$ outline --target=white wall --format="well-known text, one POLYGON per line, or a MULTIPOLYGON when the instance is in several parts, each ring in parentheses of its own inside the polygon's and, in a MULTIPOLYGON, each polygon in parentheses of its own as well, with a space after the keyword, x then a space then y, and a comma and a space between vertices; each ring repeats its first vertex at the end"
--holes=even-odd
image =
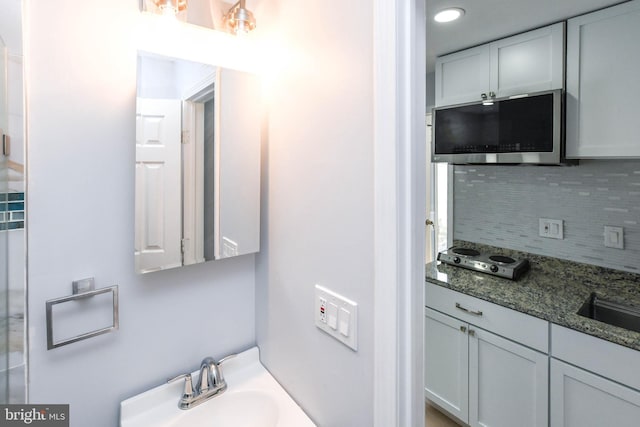
MULTIPOLYGON (((121 0, 111 2, 64 0, 53 2, 26 0, 27 6, 27 74, 29 186, 28 202, 30 386, 30 403, 67 403, 71 405, 71 425, 76 427, 117 425, 119 401, 161 383, 170 376, 196 368, 203 356, 218 357, 255 344, 254 256, 248 256, 143 275, 134 275, 134 169, 136 50, 137 1, 121 0), (120 285, 120 331, 50 351, 46 350, 45 319, 45 300, 71 294, 71 280, 95 275, 97 287, 120 285)), ((84 324, 90 324, 93 318, 88 313, 79 319, 84 324)), ((215 50, 215 43, 202 34, 201 40, 215 50)))
POLYGON ((273 64, 280 68, 270 90, 268 128, 265 132, 268 144, 264 154, 263 173, 263 210, 261 252, 257 256, 258 271, 256 293, 257 336, 263 363, 319 426, 373 426, 373 182, 373 4, 363 0, 337 3, 322 1, 263 1, 255 14, 261 18, 258 30, 269 34, 281 55, 273 64), (313 289, 317 282, 359 303, 359 326, 358 351, 354 352, 314 326, 313 289))

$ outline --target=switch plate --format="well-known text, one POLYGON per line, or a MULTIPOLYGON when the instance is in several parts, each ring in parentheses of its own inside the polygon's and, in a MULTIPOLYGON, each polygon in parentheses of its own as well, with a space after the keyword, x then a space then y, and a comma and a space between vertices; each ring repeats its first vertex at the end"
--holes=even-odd
POLYGON ((611 226, 604 226, 604 246, 607 247, 620 249, 624 249, 624 231, 623 227, 611 226))
POLYGON ((350 300, 330 290, 319 285, 315 285, 315 323, 317 327, 352 349, 357 352, 357 303, 350 300))
POLYGON ((559 239, 563 239, 563 220, 552 219, 544 218, 539 218, 539 236, 547 238, 559 239))

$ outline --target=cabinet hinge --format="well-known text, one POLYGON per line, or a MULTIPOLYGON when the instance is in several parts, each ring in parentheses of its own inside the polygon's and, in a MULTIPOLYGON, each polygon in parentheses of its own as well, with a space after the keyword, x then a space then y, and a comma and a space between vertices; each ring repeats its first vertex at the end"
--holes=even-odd
POLYGON ((181 136, 181 143, 184 144, 188 144, 190 141, 190 135, 188 130, 183 130, 181 136))

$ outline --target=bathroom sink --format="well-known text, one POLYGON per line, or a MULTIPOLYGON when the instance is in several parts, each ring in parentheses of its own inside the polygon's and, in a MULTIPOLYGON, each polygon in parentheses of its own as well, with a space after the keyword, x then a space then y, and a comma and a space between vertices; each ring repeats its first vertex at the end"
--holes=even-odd
POLYGON ((633 331, 640 332, 640 310, 634 307, 623 305, 600 299, 595 293, 592 293, 587 301, 581 307, 577 314, 592 319, 615 326, 621 327, 633 331))
MULTIPOLYGON (((162 385, 121 402, 120 427, 305 427, 316 426, 262 365, 259 360, 259 349, 254 347, 225 362, 221 365, 228 389, 222 393, 191 409, 183 410, 177 406, 183 389, 183 381, 162 385)), ((193 372, 193 376, 197 377, 197 372, 193 372)))
POLYGON ((181 416, 168 426, 172 427, 195 426, 228 427, 256 426, 265 427, 278 427, 278 403, 266 393, 255 391, 241 391, 239 392, 226 392, 203 405, 182 412, 181 416))

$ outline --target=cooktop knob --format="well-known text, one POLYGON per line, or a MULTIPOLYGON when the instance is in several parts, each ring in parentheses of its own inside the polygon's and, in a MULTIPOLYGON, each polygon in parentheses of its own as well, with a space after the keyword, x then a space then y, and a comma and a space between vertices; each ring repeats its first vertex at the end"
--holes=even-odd
POLYGON ((461 261, 460 257, 454 257, 453 259, 454 263, 459 264, 461 261))
POLYGON ((499 268, 497 267, 499 266, 493 265, 490 266, 490 271, 496 273, 494 272, 498 272, 499 268))

